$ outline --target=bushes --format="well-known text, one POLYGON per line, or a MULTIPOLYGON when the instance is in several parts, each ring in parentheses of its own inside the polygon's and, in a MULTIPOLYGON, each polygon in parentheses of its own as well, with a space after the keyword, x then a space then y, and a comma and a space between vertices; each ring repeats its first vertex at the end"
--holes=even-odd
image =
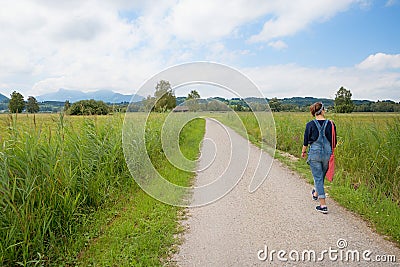
POLYGON ((110 112, 110 108, 107 104, 102 101, 97 101, 92 99, 90 100, 82 100, 74 103, 68 110, 68 114, 73 115, 106 115, 110 112))

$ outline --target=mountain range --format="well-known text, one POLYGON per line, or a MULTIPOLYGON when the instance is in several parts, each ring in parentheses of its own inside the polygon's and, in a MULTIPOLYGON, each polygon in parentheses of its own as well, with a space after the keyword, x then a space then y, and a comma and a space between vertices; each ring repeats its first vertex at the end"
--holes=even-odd
POLYGON ((2 94, 0 92, 0 102, 2 102, 6 100, 8 100, 8 98, 2 94))
POLYGON ((84 92, 76 90, 72 90, 60 88, 57 92, 48 93, 46 94, 40 95, 36 97, 37 101, 41 102, 46 101, 59 101, 63 102, 67 100, 71 102, 71 103, 76 102, 80 100, 86 100, 90 99, 99 100, 103 101, 107 103, 115 103, 130 102, 130 101, 134 102, 141 101, 144 97, 137 95, 126 95, 114 92, 110 90, 101 90, 90 92, 84 92))

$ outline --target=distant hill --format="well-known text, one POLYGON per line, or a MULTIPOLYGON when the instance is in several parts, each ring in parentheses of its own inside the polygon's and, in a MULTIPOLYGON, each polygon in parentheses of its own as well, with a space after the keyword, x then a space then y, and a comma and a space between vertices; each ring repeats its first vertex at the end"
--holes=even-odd
POLYGON ((334 100, 332 99, 323 98, 305 97, 292 97, 290 98, 285 98, 281 99, 281 102, 284 104, 293 104, 297 106, 309 106, 314 103, 317 102, 321 102, 326 106, 334 106, 334 100))
POLYGON ((6 101, 10 99, 2 94, 0 94, 0 102, 6 101))
MULTIPOLYGON (((110 90, 100 90, 92 92, 88 92, 86 93, 81 91, 64 89, 61 88, 56 92, 44 94, 36 97, 39 102, 48 101, 60 101, 64 102, 64 101, 68 100, 72 103, 81 100, 85 100, 90 99, 99 100, 103 101, 107 103, 113 103, 130 102, 133 96, 133 95, 126 95, 114 92, 110 90)), ((133 99, 133 102, 141 101, 144 98, 141 96, 135 95, 133 99)))
MULTIPOLYGON (((307 97, 293 97, 289 98, 284 98, 279 100, 284 104, 293 104, 297 106, 309 106, 314 103, 317 102, 322 102, 325 106, 332 107, 334 106, 334 99, 321 98, 307 97)), ((375 102, 374 101, 366 100, 352 100, 355 105, 371 104, 375 102)))

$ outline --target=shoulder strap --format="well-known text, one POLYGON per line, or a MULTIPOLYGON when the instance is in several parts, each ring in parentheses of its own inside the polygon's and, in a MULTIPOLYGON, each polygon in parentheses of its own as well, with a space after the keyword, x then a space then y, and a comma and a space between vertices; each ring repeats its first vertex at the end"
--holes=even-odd
POLYGON ((324 131, 325 132, 326 127, 328 123, 328 120, 325 120, 322 126, 322 128, 324 131))
POLYGON ((328 120, 325 120, 322 126, 320 124, 318 121, 319 120, 314 119, 316 120, 313 120, 316 125, 318 130, 321 134, 321 131, 325 137, 325 129, 327 125, 328 120))
POLYGON ((321 126, 318 121, 318 120, 315 119, 313 120, 317 127, 318 131, 321 131, 321 126))

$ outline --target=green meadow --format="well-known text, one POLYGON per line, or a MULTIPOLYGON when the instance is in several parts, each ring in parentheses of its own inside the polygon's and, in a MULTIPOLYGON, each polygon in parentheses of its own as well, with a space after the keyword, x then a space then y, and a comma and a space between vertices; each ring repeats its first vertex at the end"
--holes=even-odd
MULTIPOLYGON (((11 115, 0 115, 0 266, 33 266, 37 265, 60 266, 159 266, 166 263, 179 242, 178 234, 183 231, 178 222, 186 214, 184 209, 161 203, 145 193, 133 179, 125 160, 122 144, 123 114, 104 116, 65 116, 61 114, 11 115)), ((380 233, 400 244, 400 114, 386 113, 341 114, 327 113, 328 119, 333 119, 337 127, 338 145, 336 151, 336 173, 333 183, 326 183, 329 196, 370 223, 380 233)), ((275 144, 273 135, 276 131, 276 157, 298 172, 311 184, 312 178, 308 165, 300 156, 305 124, 313 118, 307 113, 274 113, 275 126, 270 121, 262 122, 260 127, 253 113, 238 111, 239 121, 233 113, 208 113, 204 115, 216 118, 236 130, 258 146, 266 147, 275 144), (245 133, 240 127, 242 122, 245 127, 245 133)), ((194 172, 180 170, 170 163, 166 157, 161 142, 161 130, 167 115, 155 113, 150 116, 146 125, 146 146, 151 163, 170 182, 188 187, 193 180, 194 172)), ((205 119, 194 119, 185 125, 179 135, 179 144, 182 154, 193 161, 198 158, 200 145, 205 129, 205 119)), ((131 113, 132 117, 146 115, 141 113, 131 113)))
MULTIPOLYGON (((162 265, 173 251, 177 233, 181 231, 177 222, 184 209, 161 203, 144 193, 134 181, 126 165, 122 145, 122 131, 124 115, 78 117, 58 115, 35 115, 17 114, 0 116, 0 206, 1 210, 0 223, 0 266, 23 266, 46 265, 69 266, 73 265, 90 266, 130 266, 134 265, 153 266, 162 265)), ((160 133, 166 114, 153 114, 146 127, 147 136, 146 143, 151 161, 170 182, 189 185, 194 176, 193 172, 183 171, 169 164, 162 152, 160 133)), ((199 145, 203 137, 205 126, 203 119, 195 119, 186 124, 180 133, 179 142, 183 154, 194 161, 199 155, 199 145)), ((139 112, 136 116, 145 116, 139 112)))

